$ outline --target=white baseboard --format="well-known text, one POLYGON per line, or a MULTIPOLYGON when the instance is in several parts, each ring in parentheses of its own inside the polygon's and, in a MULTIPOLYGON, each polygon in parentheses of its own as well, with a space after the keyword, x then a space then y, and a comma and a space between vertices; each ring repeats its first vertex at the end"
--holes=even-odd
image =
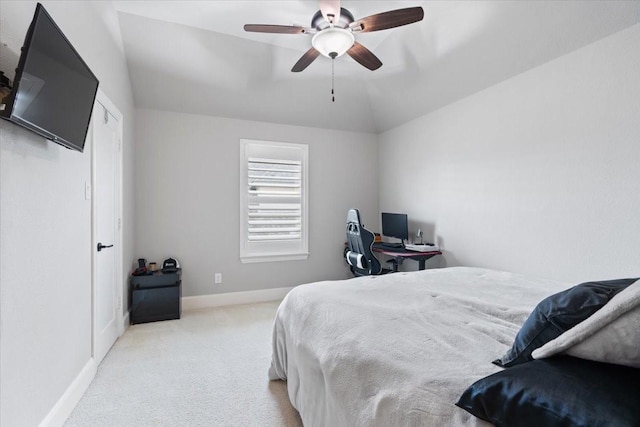
POLYGON ((70 385, 39 425, 41 427, 52 427, 63 426, 75 407, 82 397, 97 373, 97 366, 94 358, 91 358, 70 385))
POLYGON ((183 310, 187 311, 220 306, 243 304, 281 300, 294 287, 288 287, 284 288, 277 288, 261 290, 236 292, 185 297, 181 299, 183 310))

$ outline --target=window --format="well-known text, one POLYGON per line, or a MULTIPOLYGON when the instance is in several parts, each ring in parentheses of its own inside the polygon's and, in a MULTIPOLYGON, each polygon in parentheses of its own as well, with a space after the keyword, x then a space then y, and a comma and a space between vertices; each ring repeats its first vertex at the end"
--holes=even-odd
POLYGON ((294 260, 299 260, 308 258, 308 145, 250 140, 242 139, 240 143, 240 256, 243 263, 294 260))

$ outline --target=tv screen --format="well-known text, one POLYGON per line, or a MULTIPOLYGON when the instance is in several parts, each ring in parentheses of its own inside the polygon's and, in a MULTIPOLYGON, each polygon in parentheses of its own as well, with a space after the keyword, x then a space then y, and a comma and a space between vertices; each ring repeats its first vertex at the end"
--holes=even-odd
POLYGON ((390 213, 386 213, 381 213, 382 231, 382 235, 389 237, 393 237, 403 240, 401 241, 408 240, 408 218, 406 214, 390 213))
POLYGON ((97 79, 41 4, 38 3, 34 17, 27 33, 17 69, 11 94, 2 113, 3 117, 68 148, 82 152, 99 83, 97 79))

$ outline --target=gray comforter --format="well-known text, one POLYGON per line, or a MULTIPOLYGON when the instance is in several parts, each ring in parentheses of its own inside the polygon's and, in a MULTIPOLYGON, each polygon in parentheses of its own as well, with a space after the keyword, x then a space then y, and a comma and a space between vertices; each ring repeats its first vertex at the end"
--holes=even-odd
POLYGON ((520 327, 535 305, 546 296, 567 288, 567 284, 478 268, 454 267, 450 268, 356 278, 342 281, 319 282, 295 287, 284 299, 277 312, 273 334, 273 353, 269 376, 273 380, 286 380, 291 403, 299 412, 305 426, 415 426, 487 425, 454 405, 461 393, 473 382, 498 370, 491 362, 507 350, 520 327))

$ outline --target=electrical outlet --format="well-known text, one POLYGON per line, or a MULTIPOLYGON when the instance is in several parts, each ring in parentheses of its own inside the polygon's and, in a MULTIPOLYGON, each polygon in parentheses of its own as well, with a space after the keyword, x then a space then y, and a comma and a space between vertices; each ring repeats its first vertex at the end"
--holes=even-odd
POLYGON ((215 284, 221 284, 222 282, 222 273, 215 273, 214 280, 215 284))

